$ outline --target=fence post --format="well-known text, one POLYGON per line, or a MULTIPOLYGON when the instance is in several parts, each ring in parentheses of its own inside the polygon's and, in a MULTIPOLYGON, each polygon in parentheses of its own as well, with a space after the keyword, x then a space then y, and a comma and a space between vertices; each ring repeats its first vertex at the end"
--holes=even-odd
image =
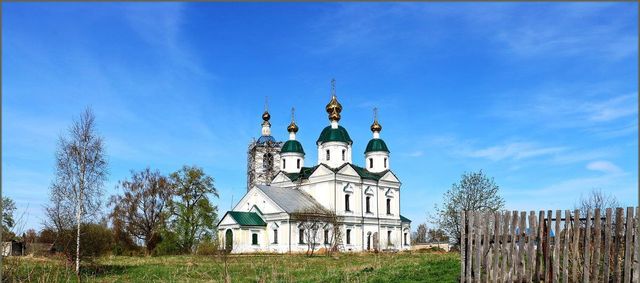
POLYGON ((460 282, 464 282, 465 280, 465 266, 467 254, 466 251, 466 228, 467 228, 465 215, 465 211, 463 209, 460 213, 460 240, 461 262, 461 267, 460 282))
POLYGON ((573 247, 572 251, 573 255, 572 260, 573 260, 572 267, 572 282, 578 282, 578 273, 579 273, 578 269, 579 253, 580 231, 580 213, 578 209, 574 210, 573 227, 573 247))
POLYGON ((613 255, 614 265, 614 282, 621 282, 621 276, 620 263, 619 256, 620 258, 621 241, 621 237, 623 222, 623 215, 624 211, 623 208, 616 208, 616 225, 614 238, 615 242, 613 255))
POLYGON ((542 256, 542 244, 544 232, 544 211, 539 211, 538 221, 537 228, 537 244, 535 264, 536 268, 534 279, 535 283, 541 281, 541 276, 540 278, 541 272, 542 266, 541 266, 544 262, 542 256))
POLYGON ((467 240, 468 238, 467 245, 466 270, 466 282, 470 283, 473 280, 471 278, 473 251, 473 245, 474 223, 474 211, 467 211, 467 240))
POLYGON ((605 243, 604 247, 603 270, 603 282, 609 282, 610 274, 610 265, 611 243, 612 239, 611 235, 612 229, 612 208, 606 208, 605 213, 606 217, 605 222, 605 243))
POLYGON ((590 278, 590 274, 589 270, 590 266, 590 249, 591 227, 591 219, 592 215, 590 210, 587 210, 585 226, 584 240, 584 244, 583 246, 584 250, 584 254, 583 259, 584 259, 583 268, 583 282, 588 283, 590 278))
POLYGON ((500 213, 496 211, 494 214, 494 224, 493 243, 492 247, 493 251, 493 256, 492 261, 493 259, 492 270, 492 282, 498 282, 499 270, 499 266, 500 251, 499 247, 500 223, 500 213))
POLYGON ((571 214, 570 210, 565 210, 564 232, 563 251, 563 281, 564 283, 568 283, 569 281, 569 255, 568 251, 570 243, 570 229, 569 231, 570 226, 571 220, 570 221, 571 214))
POLYGON ((631 260, 633 257, 632 252, 633 252, 632 248, 633 220, 634 211, 633 207, 627 207, 625 239, 625 243, 624 266, 624 282, 631 282, 631 260))
POLYGON ((559 282, 559 266, 560 252, 561 236, 560 231, 561 211, 556 209, 555 226, 554 236, 553 257, 553 282, 559 282))
POLYGON ((475 236, 475 242, 476 246, 474 259, 473 264, 473 272, 474 282, 481 282, 481 264, 482 258, 481 260, 482 252, 481 238, 482 230, 482 222, 480 217, 481 215, 480 211, 474 211, 474 220, 475 226, 474 230, 475 236))
POLYGON ((594 238, 594 251, 592 269, 593 274, 592 277, 594 282, 599 282, 600 257, 601 243, 601 208, 596 208, 594 212, 594 223, 595 227, 594 238))

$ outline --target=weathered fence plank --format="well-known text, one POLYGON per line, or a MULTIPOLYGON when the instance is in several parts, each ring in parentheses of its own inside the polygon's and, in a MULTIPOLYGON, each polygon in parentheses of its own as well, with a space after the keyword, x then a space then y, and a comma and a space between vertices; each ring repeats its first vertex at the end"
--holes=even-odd
POLYGON ((593 272, 592 277, 592 281, 599 282, 600 261, 601 239, 601 211, 599 207, 594 210, 594 224, 595 228, 594 235, 594 244, 593 249, 594 251, 591 270, 593 272))
POLYGON ((537 229, 537 247, 536 252, 535 263, 536 269, 535 267, 534 281, 538 283, 541 279, 541 271, 543 262, 542 253, 542 247, 544 220, 544 211, 540 211, 538 216, 537 229))
POLYGON ((464 282, 465 280, 466 271, 465 270, 465 266, 467 258, 466 243, 466 230, 469 226, 466 222, 466 215, 465 211, 461 211, 460 214, 460 241, 461 261, 461 265, 460 282, 464 282))
POLYGON ((559 268, 560 248, 561 236, 560 232, 561 212, 560 210, 556 210, 555 225, 554 237, 553 252, 553 264, 552 262, 553 268, 553 282, 559 282, 559 268))
POLYGON ((640 260, 639 262, 640 252, 640 207, 636 207, 636 214, 634 218, 634 250, 633 259, 632 282, 637 283, 640 281, 640 260))
POLYGON ((466 261, 467 259, 466 266, 466 279, 465 281, 469 283, 472 282, 471 272, 472 270, 473 246, 473 236, 475 224, 474 221, 474 216, 473 218, 474 213, 472 211, 468 211, 470 212, 467 212, 467 221, 469 224, 467 231, 468 231, 467 236, 467 256, 466 261))
POLYGON ((491 270, 492 276, 492 282, 498 282, 499 274, 499 268, 500 250, 499 246, 500 236, 500 221, 501 217, 499 212, 494 212, 494 229, 493 238, 494 240, 492 246, 493 251, 493 255, 492 272, 491 270))
POLYGON ((562 247, 563 259, 563 274, 562 278, 564 283, 568 283, 569 281, 569 255, 568 251, 570 235, 569 226, 570 228, 570 220, 571 214, 569 210, 565 210, 564 233, 564 239, 562 247))
POLYGON ((528 272, 526 280, 527 282, 531 282, 533 278, 533 274, 535 271, 535 250, 536 228, 536 224, 535 211, 530 211, 529 216, 529 225, 530 229, 528 235, 528 259, 527 272, 528 272))
POLYGON ((584 251, 583 260, 583 282, 588 283, 590 279, 590 257, 591 223, 591 219, 592 215, 590 210, 588 210, 586 216, 585 223, 583 253, 584 251))
POLYGON ((627 207, 626 223, 625 232, 625 243, 624 266, 624 282, 631 282, 631 259, 633 258, 632 253, 632 249, 633 221, 634 211, 633 207, 627 207))
POLYGON ((550 245, 550 231, 551 227, 552 211, 548 209, 547 213, 547 217, 544 222, 544 239, 543 244, 544 266, 544 282, 550 282, 551 278, 551 259, 550 252, 551 254, 550 245))
POLYGON ((510 231, 510 236, 511 242, 510 240, 511 260, 510 271, 511 277, 511 281, 517 281, 518 276, 517 273, 518 269, 517 268, 518 263, 517 256, 518 252, 516 247, 516 241, 517 233, 516 233, 518 221, 518 215, 517 211, 513 211, 512 214, 511 224, 510 231))
POLYGON ((610 276, 610 258, 612 242, 612 234, 611 236, 612 228, 612 209, 608 207, 605 211, 606 218, 605 221, 605 244, 604 248, 603 269, 603 282, 609 282, 610 276))
POLYGON ((620 262, 618 258, 620 254, 621 244, 621 237, 623 222, 623 212, 624 212, 623 208, 616 208, 616 226, 614 234, 614 249, 613 254, 614 282, 621 282, 621 277, 620 262))
POLYGON ((578 262, 580 253, 579 254, 580 231, 580 214, 578 209, 575 209, 573 216, 573 235, 572 242, 573 246, 572 251, 572 282, 578 282, 578 270, 579 266, 578 262))
POLYGON ((482 253, 481 244, 481 237, 482 229, 481 229, 483 221, 480 217, 480 212, 474 212, 474 221, 476 224, 476 228, 474 232, 475 236, 475 242, 478 247, 475 250, 473 265, 473 275, 476 282, 480 282, 481 276, 480 264, 481 262, 481 251, 482 253))

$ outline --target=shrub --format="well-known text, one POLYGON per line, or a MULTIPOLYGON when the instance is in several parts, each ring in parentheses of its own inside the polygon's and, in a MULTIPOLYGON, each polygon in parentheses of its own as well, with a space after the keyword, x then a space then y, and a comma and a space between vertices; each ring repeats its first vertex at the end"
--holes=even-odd
POLYGON ((200 243, 197 247, 196 254, 199 255, 214 255, 218 253, 219 249, 219 245, 218 241, 214 240, 208 240, 200 243))
POLYGON ((163 231, 160 235, 159 243, 158 243, 153 251, 153 255, 157 256, 164 255, 172 255, 181 254, 182 252, 180 248, 178 237, 175 232, 167 231, 163 231))

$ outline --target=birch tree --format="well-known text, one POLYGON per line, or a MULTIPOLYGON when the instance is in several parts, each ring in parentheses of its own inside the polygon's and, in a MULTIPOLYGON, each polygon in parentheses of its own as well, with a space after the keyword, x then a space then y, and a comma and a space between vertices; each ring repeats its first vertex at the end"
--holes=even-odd
POLYGON ((55 218, 49 220, 60 229, 64 229, 70 226, 75 226, 76 234, 75 270, 78 275, 80 271, 80 227, 84 220, 91 216, 95 217, 99 213, 103 194, 103 186, 108 174, 108 164, 105 154, 103 138, 97 134, 95 117, 91 109, 87 107, 78 118, 74 120, 68 131, 60 136, 56 156, 56 167, 55 178, 51 187, 51 198, 52 202, 46 209, 48 216, 55 218), (73 220, 69 217, 71 213, 76 216, 73 220))

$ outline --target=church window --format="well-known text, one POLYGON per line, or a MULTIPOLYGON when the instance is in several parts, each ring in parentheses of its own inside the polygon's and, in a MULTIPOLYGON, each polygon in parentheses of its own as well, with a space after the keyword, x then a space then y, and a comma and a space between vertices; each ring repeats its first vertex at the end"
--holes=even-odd
POLYGON ((372 168, 373 168, 373 159, 371 158, 369 158, 369 167, 372 168))
POLYGON ((324 229, 324 244, 329 244, 329 229, 324 229))
POLYGON ((346 229, 346 244, 351 244, 351 229, 346 229))
POLYGON ((343 150, 342 151, 342 161, 345 161, 345 154, 346 156, 345 152, 347 151, 343 150))
POLYGON ((387 158, 384 158, 384 167, 386 170, 387 166, 387 158))
POLYGON ((387 214, 391 214, 391 199, 389 198, 387 198, 386 202, 386 206, 387 214))
POLYGON ((284 159, 282 160, 283 164, 283 169, 286 169, 286 159, 284 159))
POLYGON ((299 229, 299 244, 304 244, 304 229, 299 229))
POLYGON ((252 236, 252 245, 258 245, 258 235, 257 233, 253 233, 252 236))
POLYGON ((366 211, 367 213, 371 213, 370 208, 370 198, 372 197, 367 196, 366 199, 366 211))
POLYGON ((345 194, 345 211, 350 211, 350 196, 349 194, 345 194))
POLYGON ((407 234, 405 231, 404 236, 404 245, 408 245, 407 238, 407 234))
POLYGON ((267 153, 263 155, 263 168, 266 169, 271 169, 273 165, 273 156, 269 153, 267 153))
POLYGON ((330 150, 326 150, 326 160, 329 161, 330 159, 330 150))
POLYGON ((278 243, 278 231, 277 229, 273 229, 273 230, 274 235, 273 240, 274 238, 273 243, 276 244, 278 243))
POLYGON ((388 246, 389 245, 391 245, 391 237, 392 231, 387 231, 388 246))
POLYGON ((297 169, 300 169, 300 165, 301 161, 300 159, 297 159, 297 169))

